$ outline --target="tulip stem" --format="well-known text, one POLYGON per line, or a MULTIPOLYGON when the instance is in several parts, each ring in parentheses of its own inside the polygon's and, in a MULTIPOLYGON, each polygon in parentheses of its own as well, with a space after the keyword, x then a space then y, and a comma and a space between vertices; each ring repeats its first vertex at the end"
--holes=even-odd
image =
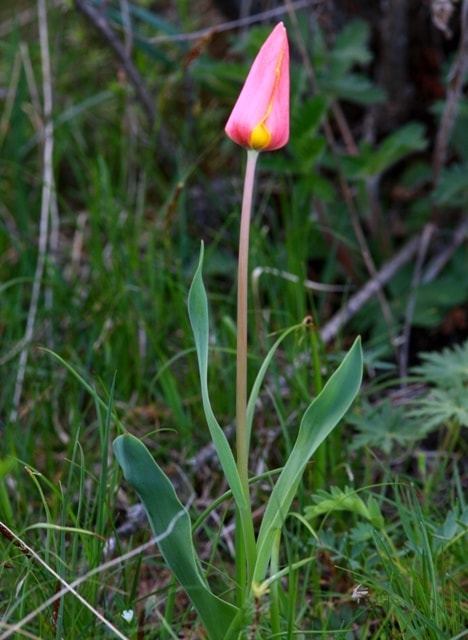
POLYGON ((256 165, 259 152, 248 149, 244 185, 241 218, 238 263, 237 325, 237 357, 236 380, 236 432, 237 466, 247 503, 250 504, 248 478, 248 468, 249 446, 246 421, 247 399, 247 340, 248 296, 248 262, 249 236, 256 165))

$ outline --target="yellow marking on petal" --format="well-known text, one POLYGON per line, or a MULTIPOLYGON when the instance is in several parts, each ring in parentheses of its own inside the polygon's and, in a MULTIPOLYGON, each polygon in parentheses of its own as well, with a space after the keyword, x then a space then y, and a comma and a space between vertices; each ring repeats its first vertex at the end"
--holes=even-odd
POLYGON ((260 151, 266 148, 270 144, 272 136, 270 132, 263 121, 256 125, 253 129, 250 135, 249 143, 251 148, 257 151, 260 151))
POLYGON ((276 95, 278 86, 279 86, 281 65, 283 56, 283 52, 281 51, 279 56, 277 65, 275 69, 275 81, 266 112, 262 119, 253 129, 250 135, 250 139, 249 141, 251 148, 257 151, 261 151, 269 146, 272 138, 271 132, 270 132, 265 123, 271 112, 273 107, 273 103, 276 95))
POLYGON ((279 56, 277 65, 275 71, 275 82, 270 100, 268 106, 267 111, 264 117, 263 122, 267 119, 270 114, 273 107, 273 103, 276 95, 278 86, 279 86, 281 66, 282 61, 283 57, 283 51, 281 51, 279 56))

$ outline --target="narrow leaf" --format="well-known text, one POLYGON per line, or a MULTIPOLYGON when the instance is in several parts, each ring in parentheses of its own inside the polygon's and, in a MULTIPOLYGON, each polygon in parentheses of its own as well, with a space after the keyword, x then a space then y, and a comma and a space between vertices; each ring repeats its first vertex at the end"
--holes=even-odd
POLYGON ((209 398, 208 383, 209 319, 207 297, 202 277, 202 268, 204 251, 202 243, 199 263, 193 279, 188 298, 188 311, 194 337, 198 359, 202 399, 203 406, 212 441, 214 445, 223 470, 231 490, 241 518, 248 567, 252 570, 255 560, 255 540, 250 505, 247 501, 243 491, 235 459, 228 441, 213 412, 209 398))
POLYGON ((194 336, 198 360, 203 406, 211 437, 235 500, 238 505, 242 505, 245 501, 234 457, 228 441, 221 427, 217 421, 210 403, 207 380, 208 372, 209 328, 208 303, 202 276, 203 246, 202 244, 199 263, 193 279, 188 298, 188 312, 194 336))

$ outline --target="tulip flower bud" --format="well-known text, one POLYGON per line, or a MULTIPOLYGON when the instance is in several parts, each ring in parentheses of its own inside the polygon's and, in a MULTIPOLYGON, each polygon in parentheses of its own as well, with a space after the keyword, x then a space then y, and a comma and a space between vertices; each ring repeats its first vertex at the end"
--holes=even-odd
POLYGON ((236 103, 225 127, 226 134, 235 142, 249 149, 260 151, 279 149, 285 145, 289 138, 289 51, 286 30, 283 23, 279 23, 264 43, 255 59, 236 103))

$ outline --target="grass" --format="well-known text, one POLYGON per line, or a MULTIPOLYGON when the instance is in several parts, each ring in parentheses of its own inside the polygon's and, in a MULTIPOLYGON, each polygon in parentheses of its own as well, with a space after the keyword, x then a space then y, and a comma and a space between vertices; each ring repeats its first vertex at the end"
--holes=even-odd
MULTIPOLYGON (((174 482, 182 501, 201 519, 193 535, 214 583, 232 597, 232 512, 225 481, 211 453, 201 403, 197 367, 186 304, 201 239, 206 243, 205 274, 212 315, 209 384, 214 410, 221 424, 233 426, 235 358, 235 251, 238 229, 240 157, 221 134, 250 56, 265 33, 252 29, 234 57, 227 40, 216 41, 224 53, 202 48, 184 68, 190 46, 167 43, 136 54, 140 72, 155 95, 158 120, 151 130, 109 50, 73 10, 47 9, 48 40, 39 41, 45 25, 33 15, 25 28, 12 24, 0 44, 0 86, 6 90, 0 122, 0 365, 3 373, 0 394, 1 455, 0 462, 0 597, 2 604, 0 638, 204 638, 201 626, 150 540, 149 528, 137 518, 128 536, 122 533, 137 499, 124 484, 110 444, 124 427, 144 440, 174 482), (53 90, 53 163, 49 172, 45 164, 43 105, 48 53, 53 90), (44 265, 30 343, 24 344, 42 242, 44 265), (53 177, 48 230, 41 230, 41 203, 53 177), (19 385, 20 354, 27 348, 28 359, 19 385)), ((289 578, 274 584, 278 609, 271 611, 260 597, 247 637, 439 640, 468 638, 468 577, 465 425, 451 418, 428 426, 431 397, 413 407, 413 423, 394 404, 389 389, 400 385, 390 338, 377 303, 364 308, 327 349, 311 324, 285 341, 274 363, 256 418, 251 468, 257 508, 260 512, 271 483, 269 475, 288 455, 300 411, 334 369, 342 350, 361 332, 368 365, 365 388, 353 414, 337 430, 307 469, 277 556, 278 567, 290 567, 289 578), (372 499, 383 519, 377 525, 329 495, 332 487, 353 492, 367 505, 372 499), (305 517, 312 504, 322 504, 320 516, 305 517)), ((336 187, 343 177, 357 194, 358 214, 365 209, 366 190, 356 175, 366 170, 368 155, 359 167, 340 166, 322 128, 327 101, 304 99, 305 73, 299 64, 293 73, 293 124, 290 156, 262 157, 251 245, 251 265, 282 272, 262 274, 250 321, 253 354, 265 354, 277 332, 312 315, 315 326, 323 324, 369 276, 350 222, 350 210, 336 187), (341 293, 311 291, 303 286, 305 278, 343 286, 341 293)), ((450 306, 443 292, 464 289, 459 267, 466 264, 466 249, 461 245, 440 280, 421 290, 425 306, 439 319, 450 306)), ((402 291, 408 291, 412 275, 403 271, 386 291, 397 328, 401 328, 402 291)), ((185 2, 178 3, 181 32, 203 27, 185 2)), ((387 246, 369 232, 369 247, 379 267, 389 256, 387 246)), ((364 31, 347 31, 346 45, 362 57, 364 31)), ((420 230, 424 198, 402 213, 420 230)), ((318 51, 324 70, 340 57, 338 49, 330 58, 318 51)), ((252 379, 259 359, 252 356, 249 365, 252 379)), ((425 384, 438 389, 433 370, 425 384)), ((389 237, 390 252, 398 250, 398 240, 389 237)), ((386 164, 382 148, 375 158, 386 164)), ((449 238, 450 224, 441 233, 449 238)))

